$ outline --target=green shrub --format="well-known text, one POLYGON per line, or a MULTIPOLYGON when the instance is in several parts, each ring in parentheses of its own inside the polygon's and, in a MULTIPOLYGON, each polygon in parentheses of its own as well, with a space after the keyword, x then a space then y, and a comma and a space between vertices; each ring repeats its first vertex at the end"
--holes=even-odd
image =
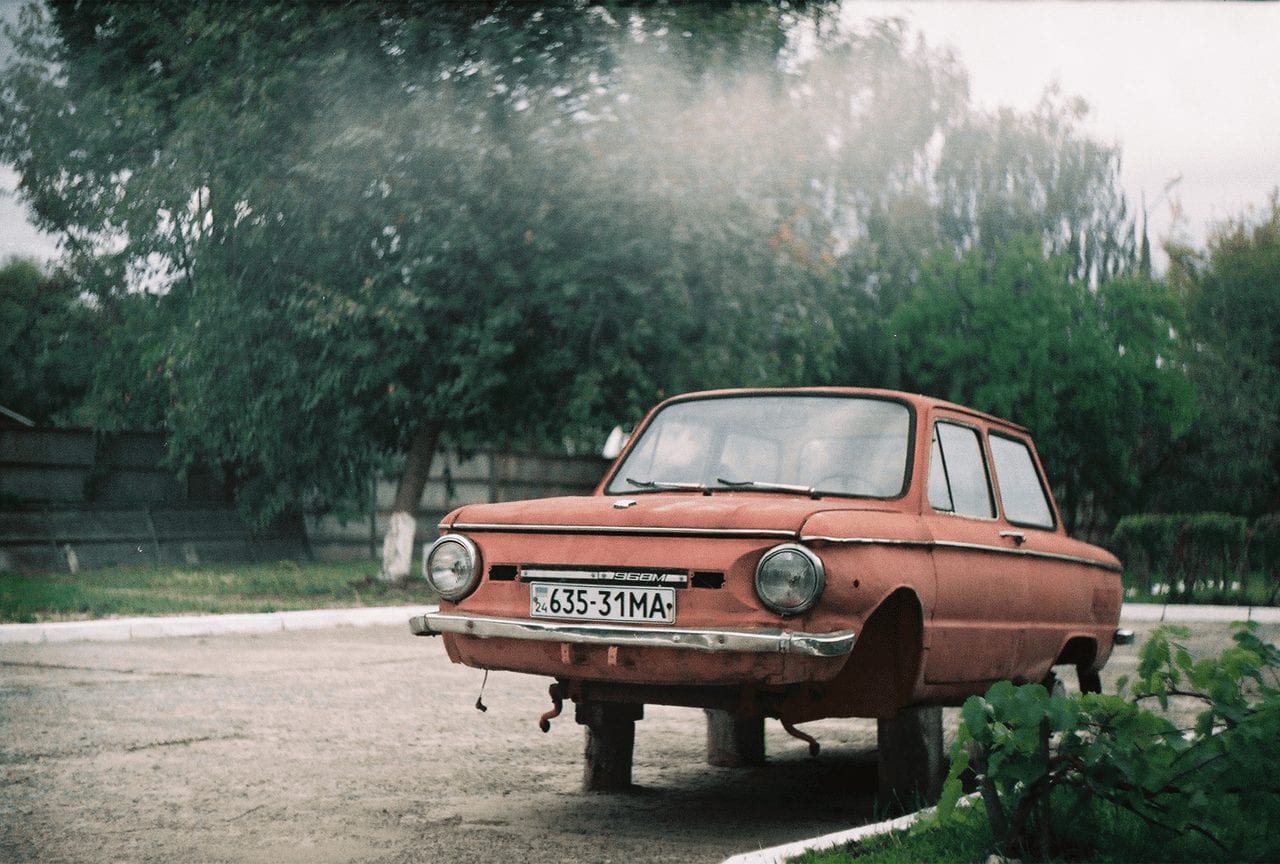
POLYGON ((1088 859, 1099 813, 1112 812, 1141 825, 1157 848, 1156 860, 1269 861, 1280 857, 1280 651, 1256 637, 1256 624, 1237 625, 1234 645, 1216 658, 1196 660, 1177 642, 1187 631, 1171 627, 1158 629, 1141 649, 1138 676, 1127 699, 1127 681, 1120 684, 1120 694, 1051 695, 1043 686, 1000 683, 964 704, 949 776, 935 817, 925 824, 946 825, 955 815, 964 776, 972 771, 997 848, 1003 854, 1063 855, 1063 849, 1088 859), (1205 707, 1189 730, 1144 707, 1153 700, 1166 709, 1171 697, 1199 699, 1205 707))
POLYGON ((1271 513, 1258 518, 1249 529, 1249 553, 1250 567, 1263 574, 1272 604, 1280 592, 1280 513, 1271 513))
POLYGON ((1112 534, 1111 545, 1124 563, 1126 576, 1137 589, 1148 594, 1152 587, 1153 575, 1158 572, 1166 572, 1176 543, 1178 518, 1160 514, 1138 514, 1122 518, 1112 534))
POLYGON ((1193 514, 1143 514, 1126 517, 1119 522, 1112 536, 1112 545, 1124 562, 1130 586, 1149 594, 1157 577, 1168 580, 1170 593, 1192 597, 1200 587, 1225 591, 1236 578, 1244 581, 1248 568, 1247 553, 1248 522, 1242 517, 1219 513, 1193 514))
POLYGON ((1246 538, 1248 523, 1245 518, 1221 513, 1203 513, 1186 516, 1180 537, 1179 574, 1188 587, 1188 592, 1193 591, 1198 582, 1206 582, 1210 587, 1227 588, 1235 577, 1243 578, 1247 568, 1247 554, 1246 538))

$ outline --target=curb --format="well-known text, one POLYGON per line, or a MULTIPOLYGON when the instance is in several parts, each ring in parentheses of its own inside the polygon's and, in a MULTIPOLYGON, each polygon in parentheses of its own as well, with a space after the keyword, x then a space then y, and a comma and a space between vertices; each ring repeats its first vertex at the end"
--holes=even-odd
POLYGON ((808 840, 803 840, 771 847, 753 852, 738 854, 724 860, 721 864, 782 864, 809 851, 820 851, 863 839, 877 834, 904 829, 911 826, 925 811, 905 815, 886 822, 860 826, 856 828, 830 834, 808 840))
POLYGON ((406 606, 288 611, 284 612, 107 619, 101 620, 0 625, 0 645, 87 641, 127 641, 137 639, 238 634, 258 634, 350 626, 357 627, 398 624, 407 627, 409 618, 431 607, 406 606))
MULTIPOLYGON (((783 864, 810 851, 822 851, 880 834, 909 828, 919 819, 936 811, 936 805, 883 822, 868 824, 806 840, 802 840, 750 852, 738 854, 724 860, 720 864, 783 864)), ((971 806, 977 798, 976 793, 962 797, 957 803, 957 807, 971 806)))
POLYGON ((1184 605, 1171 604, 1165 605, 1143 603, 1139 604, 1125 603, 1122 608, 1121 620, 1136 623, 1178 623, 1187 622, 1230 623, 1240 621, 1254 621, 1266 624, 1280 623, 1280 607, 1184 605))

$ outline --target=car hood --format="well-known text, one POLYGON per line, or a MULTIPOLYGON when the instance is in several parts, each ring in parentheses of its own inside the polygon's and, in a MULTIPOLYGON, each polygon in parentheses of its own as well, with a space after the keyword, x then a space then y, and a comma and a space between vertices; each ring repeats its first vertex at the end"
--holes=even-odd
POLYGON ((603 532, 670 534, 733 532, 748 535, 798 538, 807 522, 816 514, 833 511, 895 512, 881 503, 835 498, 812 499, 807 497, 757 493, 717 492, 709 496, 696 493, 651 493, 627 497, 611 496, 564 497, 492 504, 465 505, 449 514, 441 525, 448 530, 492 530, 599 533, 603 532))

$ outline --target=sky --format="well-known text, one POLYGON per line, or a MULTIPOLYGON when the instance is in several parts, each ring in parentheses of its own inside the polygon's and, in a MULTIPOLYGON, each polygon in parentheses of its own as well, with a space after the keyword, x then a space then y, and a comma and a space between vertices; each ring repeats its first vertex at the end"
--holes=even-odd
POLYGON ((1134 1, 1122 2, 970 2, 857 2, 846 7, 846 16, 901 17, 931 45, 951 45, 969 74, 971 99, 986 107, 1032 108, 1050 84, 1058 84, 1064 93, 1083 97, 1093 108, 1086 127, 1101 141, 1118 144, 1122 153, 1122 180, 1132 208, 1140 210, 1145 194, 1153 244, 1168 236, 1202 247, 1208 227, 1265 205, 1272 190, 1280 186, 1280 3, 1134 1))
MULTIPOLYGON (((950 46, 969 73, 973 101, 986 107, 1032 108, 1049 85, 1058 84, 1065 94, 1081 96, 1094 108, 1086 126, 1097 139, 1121 146, 1122 182, 1135 211, 1146 200, 1153 242, 1170 237, 1202 247, 1209 226, 1263 206, 1272 190, 1280 186, 1280 3, 1134 1, 1122 2, 1026 2, 1022 0, 899 2, 864 0, 846 4, 846 18, 901 17, 932 46, 950 46)), ((17 177, 0 165, 0 262, 13 254, 45 260, 57 254, 55 240, 29 226, 23 205, 11 195, 17 177)), ((0 0, 0 16, 11 18, 22 0, 0 0)), ((1164 262, 1157 249, 1156 267, 1164 262)), ((3 44, 0 59, 9 53, 3 44)))

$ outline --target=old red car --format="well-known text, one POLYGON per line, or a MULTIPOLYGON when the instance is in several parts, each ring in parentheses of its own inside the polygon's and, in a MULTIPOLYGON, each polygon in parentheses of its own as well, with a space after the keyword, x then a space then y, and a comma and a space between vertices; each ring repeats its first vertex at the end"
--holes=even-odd
POLYGON ((578 719, 626 751, 628 727, 649 703, 704 707, 738 718, 778 717, 794 735, 797 723, 828 717, 890 718, 912 706, 957 704, 1000 680, 1046 682, 1054 666, 1075 666, 1083 689, 1098 689, 1100 671, 1117 641, 1121 601, 1120 562, 1107 551, 1067 537, 1028 431, 1009 422, 941 400, 897 392, 846 387, 715 391, 669 398, 649 414, 591 496, 463 506, 446 516, 424 559, 425 576, 442 597, 440 607, 411 621, 414 634, 442 636, 451 660, 481 669, 514 671, 552 677, 553 717, 564 698, 576 702, 578 719))

